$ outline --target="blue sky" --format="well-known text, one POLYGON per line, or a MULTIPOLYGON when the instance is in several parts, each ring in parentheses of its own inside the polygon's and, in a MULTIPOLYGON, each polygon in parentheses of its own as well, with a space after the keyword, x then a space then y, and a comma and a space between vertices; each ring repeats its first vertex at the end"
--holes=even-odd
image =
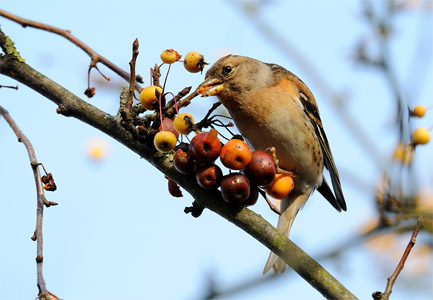
MULTIPOLYGON (((192 201, 191 197, 173 198, 168 194, 164 177, 146 162, 120 144, 87 125, 56 113, 56 105, 19 83, 19 91, 0 89, 0 105, 7 109, 33 144, 38 158, 55 177, 59 190, 47 194, 48 200, 59 202, 59 206, 46 209, 44 221, 44 271, 48 289, 63 299, 201 299, 211 276, 216 280, 218 287, 227 288, 247 279, 260 276, 269 251, 241 230, 208 210, 197 220, 182 212, 192 201), (103 162, 90 161, 86 153, 86 145, 94 138, 106 139, 111 151, 103 162)), ((200 51, 210 63, 228 52, 249 56, 284 66, 304 80, 315 94, 348 202, 348 212, 339 214, 316 192, 294 222, 291 239, 313 257, 332 249, 359 232, 360 227, 375 216, 374 187, 380 175, 378 167, 360 146, 310 75, 300 63, 274 46, 228 1, 136 1, 63 1, 5 1, 0 7, 23 17, 67 29, 102 55, 127 70, 133 39, 138 38, 141 47, 136 69, 148 83, 149 68, 160 61, 159 55, 163 49, 172 48, 184 55, 190 51, 200 51), (360 190, 355 183, 365 182, 367 187, 360 190), (359 177, 356 182, 350 179, 350 173, 359 177)), ((347 95, 346 112, 360 125, 374 143, 384 161, 388 160, 397 139, 393 126, 394 101, 381 74, 355 64, 352 58, 356 43, 361 37, 374 38, 362 18, 358 1, 309 1, 273 1, 264 7, 261 16, 303 54, 333 90, 347 95)), ((4 121, 0 120, 0 178, 2 213, 0 220, 0 281, 1 299, 29 299, 36 297, 36 245, 30 238, 34 231, 36 200, 32 174, 25 150, 4 121)), ((79 96, 84 96, 89 58, 79 49, 60 37, 0 19, 2 31, 10 36, 27 63, 79 96)), ((414 55, 418 53, 419 28, 432 28, 433 16, 415 7, 397 17, 392 57, 397 75, 412 104, 432 105, 433 93, 429 82, 433 82, 432 61, 432 34, 421 46, 428 54, 414 73, 414 55)), ((379 264, 375 254, 363 246, 347 250, 338 260, 322 262, 324 266, 360 299, 369 299, 372 292, 385 289, 386 279, 396 266, 394 262, 379 264), (383 273, 371 271, 380 264, 383 273)), ((290 274, 225 299, 321 299, 320 295, 297 275, 290 274)), ((96 96, 88 101, 109 113, 117 113, 120 86, 126 84, 103 65, 101 71, 113 79, 106 85, 96 72, 92 72, 92 86, 96 86, 96 96)), ((416 152, 415 165, 420 186, 432 194, 433 176, 431 166, 433 147, 431 143, 416 152)), ((204 75, 187 73, 179 63, 173 66, 166 88, 174 93, 188 85, 198 86, 204 75)), ((393 291, 393 299, 429 299, 433 292, 408 294, 404 270, 393 291)), ((214 99, 195 99, 187 110, 200 120, 214 99)), ((252 209, 274 224, 278 220, 263 200, 252 209)), ((433 118, 431 110, 425 119, 415 121, 416 126, 431 127, 433 118)), ((16 85, 12 79, 0 76, 0 85, 16 85)))

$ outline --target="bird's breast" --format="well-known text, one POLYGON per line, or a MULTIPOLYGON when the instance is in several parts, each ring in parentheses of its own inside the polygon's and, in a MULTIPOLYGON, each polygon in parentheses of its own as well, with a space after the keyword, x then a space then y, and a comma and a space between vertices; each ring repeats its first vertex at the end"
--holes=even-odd
POLYGON ((292 90, 279 86, 245 93, 230 98, 220 97, 221 101, 228 110, 241 134, 251 145, 255 150, 264 150, 269 147, 275 147, 278 160, 281 167, 298 175, 298 187, 302 189, 302 185, 318 186, 322 179, 323 161, 322 152, 310 120, 303 110, 298 100, 299 94, 296 90, 292 90))

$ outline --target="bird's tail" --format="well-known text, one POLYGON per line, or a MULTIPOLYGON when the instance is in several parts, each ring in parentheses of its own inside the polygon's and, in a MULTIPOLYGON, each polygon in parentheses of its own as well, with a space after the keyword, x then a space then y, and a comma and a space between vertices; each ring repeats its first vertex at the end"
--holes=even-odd
MULTIPOLYGON (((310 193, 302 193, 295 198, 290 200, 286 199, 282 200, 282 205, 281 209, 282 213, 279 218, 277 227, 278 231, 288 237, 295 218, 298 212, 303 206, 309 197, 310 193)), ((263 273, 264 275, 272 268, 275 273, 283 273, 286 268, 286 263, 274 253, 271 252, 264 268, 263 273)))

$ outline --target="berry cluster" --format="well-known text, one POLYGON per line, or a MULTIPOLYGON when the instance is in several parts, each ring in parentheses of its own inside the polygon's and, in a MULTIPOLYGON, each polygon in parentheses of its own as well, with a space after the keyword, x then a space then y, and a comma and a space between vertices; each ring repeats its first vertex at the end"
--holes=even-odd
POLYGON ((277 199, 281 199, 285 197, 290 193, 294 186, 293 178, 288 175, 282 174, 276 174, 276 166, 273 157, 265 151, 251 151, 250 147, 243 141, 237 138, 233 138, 223 145, 218 137, 218 130, 212 129, 208 132, 200 132, 191 140, 190 144, 182 143, 177 149, 174 155, 173 162, 175 169, 179 172, 185 175, 194 175, 197 182, 203 189, 216 189, 221 188, 221 192, 224 200, 231 204, 254 205, 257 200, 259 192, 259 187, 265 187, 268 194, 277 199), (219 158, 222 165, 231 170, 228 174, 224 175, 221 169, 215 162, 219 158))
MULTIPOLYGON (((171 94, 164 91, 165 84, 161 87, 155 79, 155 85, 151 85, 141 90, 140 95, 140 104, 147 110, 159 110, 160 125, 153 139, 154 145, 159 152, 168 153, 174 150, 173 163, 176 170, 185 175, 194 176, 198 184, 205 189, 220 189, 224 200, 230 204, 252 205, 257 202, 259 192, 264 196, 264 189, 267 194, 276 199, 283 199, 294 189, 294 182, 292 177, 286 174, 277 174, 276 158, 264 151, 252 151, 248 145, 241 138, 233 138, 223 145, 220 140, 218 131, 213 128, 209 131, 200 131, 201 127, 196 124, 192 115, 188 113, 179 113, 175 97, 173 98, 176 111, 175 118, 165 116, 162 109, 165 94, 171 94), (196 135, 187 143, 182 142, 178 144, 179 135, 189 135, 192 131, 196 135), (216 164, 218 158, 223 166, 230 170, 225 176, 220 166, 216 164)), ((202 71, 206 63, 203 56, 197 52, 190 52, 185 57, 183 64, 186 70, 193 73, 202 71)), ((162 51, 160 56, 164 64, 169 64, 167 75, 170 69, 170 65, 176 62, 180 62, 181 55, 172 49, 162 51)), ((173 196, 180 197, 181 193, 176 184, 169 179, 169 190, 173 196)))

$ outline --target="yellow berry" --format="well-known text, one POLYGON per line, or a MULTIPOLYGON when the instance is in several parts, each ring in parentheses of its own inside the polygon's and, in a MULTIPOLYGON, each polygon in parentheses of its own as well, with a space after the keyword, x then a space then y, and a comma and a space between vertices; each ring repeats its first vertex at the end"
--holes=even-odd
POLYGON ((154 86, 148 86, 141 91, 140 96, 140 101, 143 107, 147 109, 148 110, 153 110, 157 107, 155 107, 155 103, 158 103, 158 99, 156 95, 156 91, 157 89, 159 93, 162 93, 162 89, 160 87, 154 86))
POLYGON ((172 151, 176 145, 177 139, 175 135, 172 132, 168 131, 161 131, 156 134, 154 138, 154 142, 155 148, 159 151, 163 153, 172 151))
POLYGON ((417 105, 413 110, 412 113, 413 115, 420 118, 424 116, 426 112, 426 108, 425 107, 421 105, 417 105))
POLYGON ((108 142, 104 139, 98 138, 93 138, 88 142, 87 147, 87 154, 90 159, 94 161, 102 161, 106 158, 107 158, 109 151, 109 146, 108 142))
POLYGON ((181 134, 187 134, 193 130, 191 124, 194 124, 194 119, 191 114, 187 113, 181 113, 175 117, 173 124, 175 130, 181 134))
POLYGON ((181 57, 178 52, 172 49, 167 49, 162 52, 160 56, 162 61, 165 63, 170 64, 171 64, 179 60, 181 57))
POLYGON ((207 63, 206 63, 203 55, 198 52, 190 52, 185 56, 184 61, 184 66, 186 70, 192 73, 195 73, 203 71, 204 67, 207 63))
POLYGON ((411 163, 414 155, 414 150, 412 145, 405 145, 405 144, 401 142, 399 143, 398 143, 394 150, 393 157, 393 159, 401 162, 402 164, 411 163))
POLYGON ((412 134, 412 140, 414 144, 426 144, 429 142, 430 138, 430 132, 425 128, 417 128, 412 134))

